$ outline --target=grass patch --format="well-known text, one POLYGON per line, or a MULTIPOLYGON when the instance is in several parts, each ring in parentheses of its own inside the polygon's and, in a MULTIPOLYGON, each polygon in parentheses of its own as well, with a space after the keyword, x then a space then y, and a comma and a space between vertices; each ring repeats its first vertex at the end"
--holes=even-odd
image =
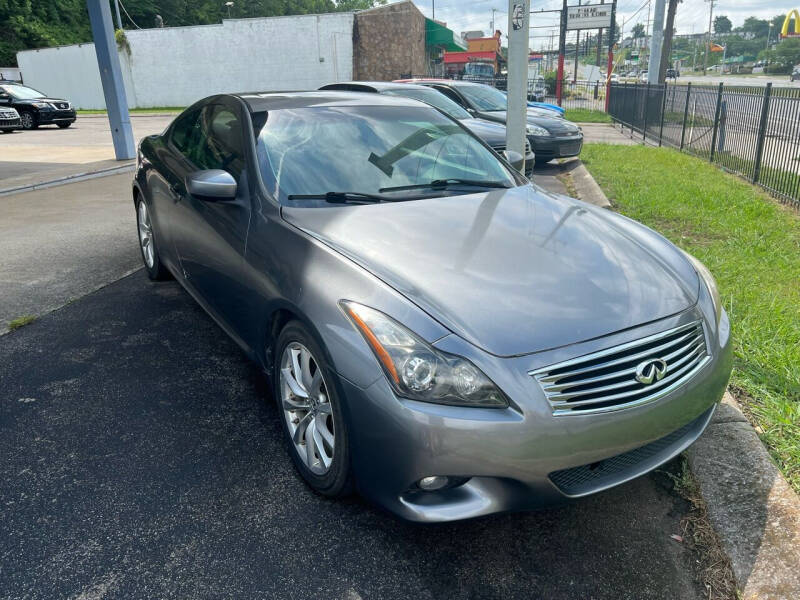
MULTIPOLYGON (((153 107, 149 108, 132 108, 128 111, 133 114, 146 114, 172 112, 177 113, 183 111, 185 107, 153 107)), ((107 114, 106 109, 79 109, 75 112, 79 114, 107 114)))
POLYGON ((620 212, 657 230, 705 263, 716 277, 725 306, 731 318, 735 357, 731 387, 742 392, 739 397, 771 454, 795 490, 800 491, 800 215, 774 202, 763 191, 694 157, 665 148, 587 144, 580 157, 620 212))
POLYGON ((578 108, 571 108, 566 109, 565 118, 573 122, 584 123, 611 123, 612 121, 610 116, 603 111, 594 109, 578 108))
POLYGON ((36 320, 36 316, 32 315, 24 315, 14 319, 8 323, 8 330, 13 331, 30 324, 36 320))

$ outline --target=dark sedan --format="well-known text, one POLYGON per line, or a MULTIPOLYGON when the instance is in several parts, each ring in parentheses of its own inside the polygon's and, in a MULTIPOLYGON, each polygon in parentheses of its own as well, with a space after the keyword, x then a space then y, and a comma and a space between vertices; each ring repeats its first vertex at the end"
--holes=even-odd
POLYGON ((50 97, 39 91, 24 85, 5 83, 0 86, 0 107, 7 106, 16 109, 20 116, 22 128, 27 129, 35 129, 42 125, 54 124, 61 128, 68 128, 76 119, 76 112, 69 101, 50 97))
POLYGON ((680 453, 704 431, 727 384, 732 360, 730 325, 708 269, 654 232, 618 214, 538 189, 458 122, 423 102, 397 96, 328 92, 216 95, 187 108, 164 132, 140 142, 133 192, 142 257, 150 279, 173 276, 269 376, 286 445, 300 475, 316 492, 336 498, 354 489, 396 514, 416 521, 444 521, 528 508, 594 493, 646 473, 680 453))
MULTIPOLYGON (((536 157, 537 163, 547 162, 556 158, 565 158, 579 155, 583 145, 583 133, 578 126, 560 117, 552 116, 552 112, 528 107, 526 133, 536 157)), ((411 82, 430 87, 437 90, 463 107, 475 117, 506 124, 507 97, 502 92, 488 85, 457 80, 420 80, 397 80, 403 82, 411 82)))
MULTIPOLYGON (((357 81, 359 82, 343 82, 322 86, 319 90, 333 90, 383 94, 410 98, 422 101, 433 106, 453 118, 458 120, 497 152, 502 153, 506 148, 506 129, 504 124, 483 119, 475 118, 459 105, 437 91, 424 86, 402 83, 357 81)), ((532 175, 535 159, 530 143, 526 139, 525 168, 526 177, 532 175)))

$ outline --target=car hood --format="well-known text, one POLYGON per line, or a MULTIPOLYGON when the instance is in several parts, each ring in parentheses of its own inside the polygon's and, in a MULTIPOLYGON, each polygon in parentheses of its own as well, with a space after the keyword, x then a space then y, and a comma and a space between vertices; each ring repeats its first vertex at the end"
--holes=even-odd
MULTIPOLYGON (((537 125, 546 129, 551 133, 557 135, 576 135, 581 133, 579 126, 559 116, 555 115, 547 109, 527 109, 527 122, 537 125), (548 112, 551 114, 542 114, 548 112)), ((488 112, 482 112, 478 115, 483 119, 502 123, 506 123, 507 115, 506 111, 492 111, 488 112)))
POLYGON ((502 123, 494 122, 481 119, 469 118, 461 121, 461 123, 490 146, 505 145, 506 141, 506 128, 502 123))
MULTIPOLYGON (((672 244, 645 227, 606 211, 528 185, 484 193, 383 204, 324 208, 282 207, 283 218, 364 267, 422 308, 451 331, 488 352, 502 356, 526 354, 595 338, 681 312, 697 302, 699 279, 690 264, 672 244)), ((369 303, 369 298, 351 298, 369 303)))
POLYGON ((44 97, 46 98, 25 99, 15 100, 13 101, 15 105, 26 104, 32 104, 38 102, 57 103, 55 102, 61 103, 68 102, 67 100, 54 98, 44 97))

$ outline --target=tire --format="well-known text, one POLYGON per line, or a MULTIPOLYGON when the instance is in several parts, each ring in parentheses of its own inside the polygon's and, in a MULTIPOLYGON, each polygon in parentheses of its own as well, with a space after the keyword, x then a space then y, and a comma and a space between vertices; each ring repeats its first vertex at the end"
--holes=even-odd
POLYGON ((275 364, 272 378, 274 395, 288 450, 298 472, 310 487, 320 494, 330 497, 342 497, 351 493, 353 488, 350 464, 348 431, 334 374, 320 346, 302 323, 296 320, 288 322, 279 335, 275 349, 275 364), (309 440, 312 444, 312 453, 308 454, 309 440), (299 377, 294 376, 300 369, 299 377))
POLYGON ((136 209, 137 223, 137 231, 142 259, 149 278, 154 281, 166 280, 170 278, 170 274, 160 259, 149 209, 146 203, 140 196, 137 196, 135 205, 136 209))
POLYGON ((20 111, 19 113, 21 118, 22 128, 26 130, 30 130, 37 129, 39 125, 37 121, 36 115, 29 111, 20 111))
POLYGON ((64 129, 68 128, 71 126, 72 122, 66 122, 64 123, 60 122, 56 124, 59 128, 64 129))

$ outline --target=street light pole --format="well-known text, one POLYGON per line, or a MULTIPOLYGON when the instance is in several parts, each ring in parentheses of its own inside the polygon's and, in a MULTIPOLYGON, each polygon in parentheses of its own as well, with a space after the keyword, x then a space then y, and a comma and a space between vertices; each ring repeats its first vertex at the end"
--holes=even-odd
POLYGON ((529 34, 530 0, 509 0, 508 19, 508 60, 506 150, 518 153, 523 157, 525 156, 525 147, 527 116, 527 79, 529 48, 529 34))
POLYGON ((704 0, 710 3, 709 21, 708 30, 707 41, 705 49, 704 61, 703 66, 703 76, 705 76, 707 72, 709 51, 711 43, 712 20, 713 16, 713 12, 714 4, 715 0, 704 0))
POLYGON ((660 68, 663 45, 664 33, 663 29, 664 25, 664 18, 665 0, 656 0, 654 18, 653 17, 652 43, 648 65, 648 83, 653 84, 662 83, 659 79, 660 73, 660 68))

